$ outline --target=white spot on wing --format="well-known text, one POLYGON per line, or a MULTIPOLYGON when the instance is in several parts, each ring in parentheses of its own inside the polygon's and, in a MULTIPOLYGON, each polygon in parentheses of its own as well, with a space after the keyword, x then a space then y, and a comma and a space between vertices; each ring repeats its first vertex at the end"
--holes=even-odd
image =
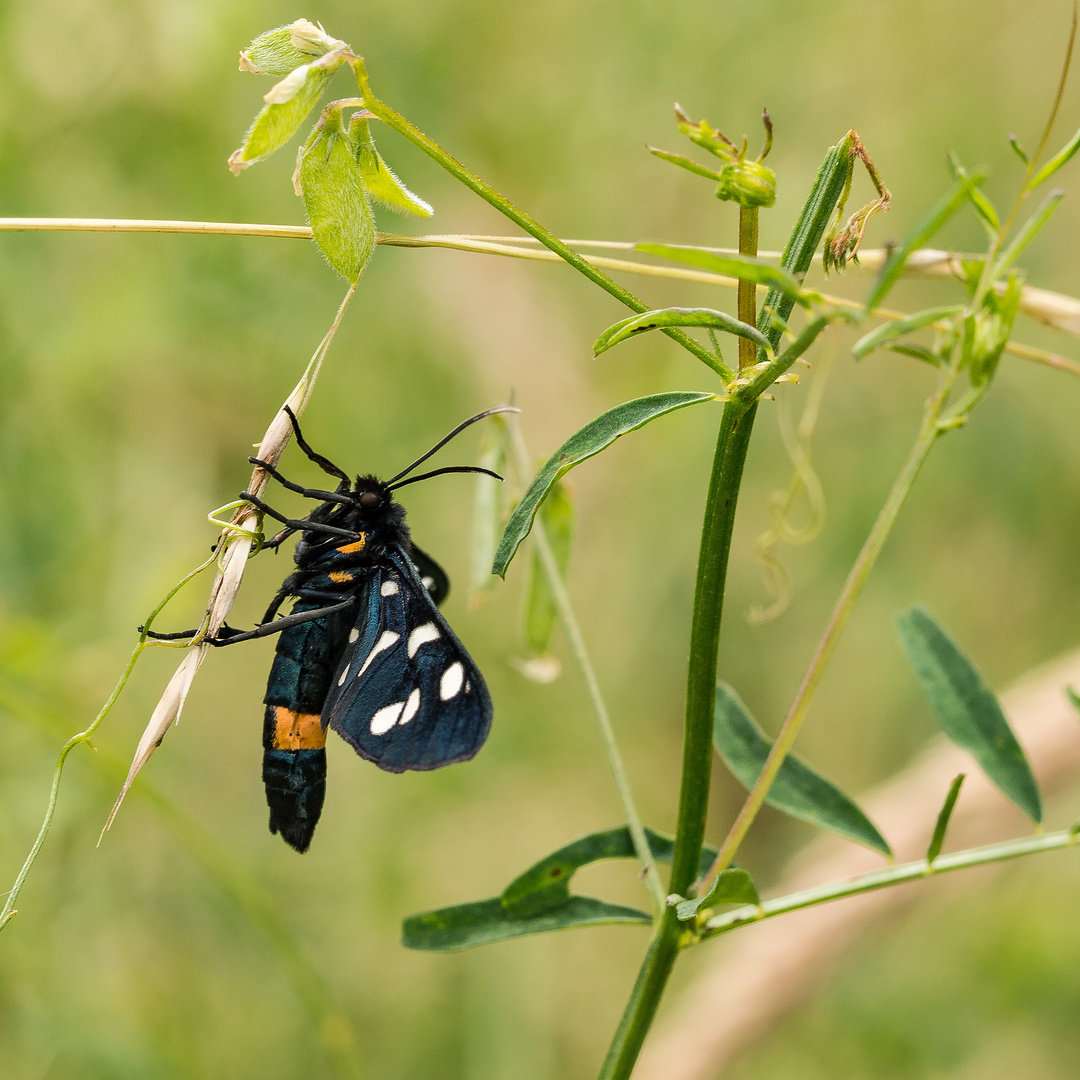
POLYGON ((357 672, 357 678, 361 677, 365 672, 377 655, 393 646, 399 640, 400 636, 397 632, 387 630, 383 632, 360 668, 357 672))
POLYGON ((419 710, 421 699, 421 693, 418 687, 412 690, 405 704, 405 707, 398 725, 403 726, 412 720, 419 710))
POLYGON ((435 584, 434 578, 430 576, 424 576, 421 580, 424 587, 428 592, 432 591, 435 584))
POLYGON ((441 700, 446 701, 452 699, 461 690, 464 680, 464 669, 460 661, 455 661, 442 674, 439 690, 441 700))
POLYGON ((354 643, 358 640, 359 636, 359 630, 354 627, 349 634, 348 640, 350 644, 354 643))
POLYGON ((382 583, 380 591, 382 597, 386 597, 396 595, 399 591, 398 583, 394 580, 387 580, 382 583))
POLYGON ((433 622, 429 622, 418 627, 411 632, 408 641, 407 651, 410 659, 414 657, 421 646, 425 643, 438 640, 441 634, 433 622))
POLYGON ((343 685, 348 675, 349 669, 349 665, 346 665, 338 679, 337 684, 339 687, 343 685))
POLYGON ((377 710, 371 719, 370 728, 371 733, 375 735, 381 735, 386 733, 394 726, 405 707, 406 702, 397 702, 377 710))

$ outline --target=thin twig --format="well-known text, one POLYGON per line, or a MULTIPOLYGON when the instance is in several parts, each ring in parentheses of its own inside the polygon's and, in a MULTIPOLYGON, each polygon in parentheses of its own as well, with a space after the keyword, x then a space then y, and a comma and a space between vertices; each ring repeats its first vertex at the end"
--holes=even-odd
MULTIPOLYGON (((568 645, 584 680, 601 735, 605 754, 628 826, 635 851, 642 865, 642 875, 654 901, 654 913, 658 918, 666 909, 665 892, 633 796, 624 762, 615 736, 610 716, 568 593, 540 516, 536 516, 532 529, 533 541, 559 616, 568 645)), ((530 458, 518 424, 512 418, 509 423, 518 474, 528 477, 530 458)))

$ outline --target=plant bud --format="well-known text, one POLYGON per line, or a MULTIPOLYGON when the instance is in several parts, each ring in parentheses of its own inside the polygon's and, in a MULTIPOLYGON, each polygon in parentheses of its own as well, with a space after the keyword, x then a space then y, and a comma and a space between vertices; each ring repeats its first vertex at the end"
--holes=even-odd
POLYGON ((725 201, 736 201, 741 208, 768 207, 772 206, 775 200, 775 173, 768 167, 754 161, 740 160, 725 165, 721 171, 721 178, 716 193, 718 198, 725 201))
POLYGON ((331 266, 350 282, 356 283, 374 250, 375 240, 374 218, 361 179, 356 157, 356 148, 343 127, 340 106, 330 105, 325 109, 318 125, 299 154, 294 183, 303 198, 314 239, 331 266))
POLYGON ((338 48, 347 49, 347 44, 327 35, 321 26, 301 18, 292 24, 276 28, 257 37, 240 55, 240 70, 260 74, 284 76, 317 57, 338 48))

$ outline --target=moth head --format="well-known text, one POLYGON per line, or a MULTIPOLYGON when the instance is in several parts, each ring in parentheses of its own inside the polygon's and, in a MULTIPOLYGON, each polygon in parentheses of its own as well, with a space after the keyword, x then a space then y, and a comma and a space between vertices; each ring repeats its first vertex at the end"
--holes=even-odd
POLYGON ((388 507, 391 501, 391 494, 386 485, 373 476, 357 477, 352 489, 354 501, 360 510, 367 514, 376 514, 388 507))

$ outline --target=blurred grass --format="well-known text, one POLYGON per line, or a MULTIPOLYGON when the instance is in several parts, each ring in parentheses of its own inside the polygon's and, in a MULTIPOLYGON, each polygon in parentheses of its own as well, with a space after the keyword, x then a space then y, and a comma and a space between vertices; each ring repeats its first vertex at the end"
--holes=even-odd
MULTIPOLYGON (((780 247, 825 147, 856 126, 894 193, 894 211, 871 225, 870 244, 901 235, 945 185, 944 149, 994 170, 988 191, 1004 203, 1018 174, 1004 134, 1034 143, 1052 93, 1069 14, 1065 2, 734 3, 561 0, 538 6, 431 0, 379 6, 83 0, 8 0, 0 9, 0 213, 300 222, 289 151, 234 180, 224 166, 266 87, 235 70, 236 53, 256 32, 305 14, 365 54, 376 91, 559 234, 731 244, 736 215, 693 179, 648 157, 644 142, 679 149, 669 108, 675 100, 734 135, 753 130, 766 103, 777 126, 778 205, 762 217, 762 247, 780 247)), ((389 777, 331 742, 328 802, 313 850, 301 861, 267 833, 259 774, 262 695, 271 642, 212 656, 149 775, 270 894, 356 1029, 371 1077, 588 1077, 599 1060, 644 946, 644 934, 618 929, 552 937, 449 958, 404 952, 396 942, 403 913, 495 893, 520 869, 572 836, 616 823, 618 812, 582 689, 572 673, 548 688, 525 683, 511 668, 520 570, 479 616, 463 606, 472 489, 451 477, 409 491, 410 524, 459 582, 448 615, 489 677, 497 709, 492 741, 474 763, 430 775, 389 777)), ((223 238, 4 234, 0 239, 0 624, 3 672, 82 726, 109 690, 145 612, 213 541, 203 515, 244 486, 249 452, 328 324, 344 288, 305 242, 223 238)), ((140 800, 129 803, 100 850, 93 846, 115 792, 76 751, 69 764, 55 829, 0 943, 0 1060, 5 1078, 330 1076, 319 1042, 270 946, 140 800)), ((1009 359, 971 425, 937 448, 844 640, 799 751, 855 792, 900 768, 933 727, 892 639, 891 612, 919 600, 941 617, 996 686, 1077 643, 1080 382, 1009 359)), ((542 455, 603 408, 635 394, 712 385, 706 372, 666 341, 641 341, 594 362, 588 344, 622 311, 563 269, 436 251, 379 250, 364 279, 305 420, 311 442, 356 471, 392 472, 464 415, 515 392, 532 452, 542 455)), ((952 899, 932 890, 910 920, 865 949, 812 1008, 756 1051, 747 1076, 842 1076, 996 1076, 987 1046, 1040 1049, 1036 1076, 1068 1077, 1080 1041, 1066 1020, 1076 989, 1066 961, 1080 946, 1069 917, 1078 869, 1066 857, 1009 870, 1007 889, 952 899), (957 1032, 929 1024, 925 986, 957 1032)), ((575 474, 580 526, 570 581, 647 821, 671 829, 680 752, 683 669, 701 503, 718 415, 696 409, 643 430, 575 474)), ((784 553, 798 592, 780 621, 752 629, 742 615, 763 596, 751 541, 767 524, 767 493, 787 483, 788 465, 767 410, 751 458, 733 556, 721 669, 764 723, 775 724, 798 681, 830 604, 912 438, 930 376, 897 356, 853 364, 841 335, 813 453, 829 501, 826 531, 811 547, 784 553)), ((39 823, 57 743, 5 711, 0 714, 0 865, 11 879, 39 823)), ((438 230, 505 232, 505 224, 410 148, 384 135, 383 156, 436 207, 438 230)), ((177 656, 148 654, 98 741, 127 757, 177 656)), ((1073 248, 1080 220, 1069 199, 1027 260, 1033 283, 1080 295, 1073 248)), ((766 883, 809 832, 768 813, 753 833, 746 861, 766 883)), ((255 561, 234 622, 256 618, 289 564, 267 555, 255 561)), ((630 864, 586 870, 580 887, 633 902, 640 892, 630 864)), ((638 280, 632 286, 652 301, 733 305, 734 296, 638 280)), ((718 771, 712 834, 719 837, 740 794, 718 771)), ((1025 324, 1020 338, 1077 355, 1072 343, 1025 324)), ((197 586, 167 620, 189 626, 201 605, 197 586)), ((913 306, 941 293, 911 282, 894 299, 913 306)), ((1063 142, 1079 121, 1074 87, 1057 134, 1063 142)), ((961 222, 947 238, 959 248, 977 242, 977 225, 961 222)), ((858 296, 868 284, 854 271, 829 286, 858 296)), ((460 443, 455 459, 471 461, 477 437, 460 443)))

